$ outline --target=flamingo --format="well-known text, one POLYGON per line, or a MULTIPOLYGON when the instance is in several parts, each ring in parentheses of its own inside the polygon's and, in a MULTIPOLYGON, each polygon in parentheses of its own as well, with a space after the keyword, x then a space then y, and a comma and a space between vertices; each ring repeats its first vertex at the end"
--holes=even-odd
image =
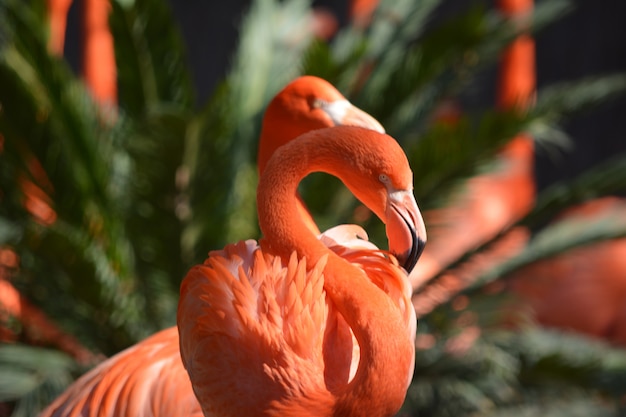
MULTIPOLYGON (((513 310, 530 311, 533 318, 542 325, 574 331, 607 341, 619 346, 626 347, 626 255, 626 239, 621 238, 596 243, 573 250, 554 257, 531 264, 511 274, 506 277, 507 287, 518 299, 513 310)), ((626 206, 623 198, 613 197, 605 197, 586 202, 570 209, 560 215, 560 219, 590 219, 600 216, 612 216, 621 220, 626 206)), ((515 322, 515 313, 511 319, 515 322)))
MULTIPOLYGON (((188 377, 180 359, 178 329, 173 327, 164 330, 107 360, 80 378, 67 390, 42 412, 41 417, 81 416, 85 417, 162 415, 167 416, 201 416, 201 410, 193 393, 188 377)), ((371 116, 350 104, 330 83, 317 77, 304 76, 296 79, 279 92, 269 104, 265 113, 260 137, 258 165, 260 174, 264 169, 266 162, 276 149, 298 136, 310 130, 344 124, 366 127, 384 133, 382 126, 371 116)), ((327 232, 321 236, 322 241, 340 251, 345 244, 367 246, 364 240, 354 238, 364 236, 363 231, 355 227, 344 227, 327 232)), ((320 233, 303 203, 298 199, 299 209, 307 226, 314 233, 320 233)))
POLYGON ((182 283, 178 314, 181 355, 197 397, 205 415, 238 416, 391 416, 401 407, 413 372, 415 318, 410 299, 410 286, 406 272, 412 270, 426 240, 424 225, 412 192, 412 174, 404 152, 392 137, 367 129, 347 126, 338 126, 309 132, 279 148, 270 159, 260 180, 257 192, 259 223, 264 236, 260 242, 249 240, 226 246, 222 251, 212 251, 204 264, 193 267, 182 283), (340 178, 353 194, 385 223, 391 254, 376 250, 360 249, 359 262, 350 262, 326 247, 306 225, 297 208, 295 194, 299 182, 310 173, 322 171, 340 178), (341 337, 330 328, 337 317, 344 319, 358 342, 361 356, 356 373, 350 378, 353 350, 352 341, 341 337), (398 300, 389 296, 383 287, 394 282, 402 282, 406 290, 398 300))

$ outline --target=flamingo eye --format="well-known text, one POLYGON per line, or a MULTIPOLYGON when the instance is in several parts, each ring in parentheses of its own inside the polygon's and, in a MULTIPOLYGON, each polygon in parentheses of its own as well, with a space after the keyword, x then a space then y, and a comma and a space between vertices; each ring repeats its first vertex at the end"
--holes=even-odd
POLYGON ((379 180, 383 183, 385 184, 389 184, 390 182, 390 180, 388 176, 384 174, 380 174, 379 176, 379 180))
POLYGON ((314 97, 310 97, 308 101, 311 108, 314 109, 322 108, 325 104, 326 103, 322 100, 314 97))

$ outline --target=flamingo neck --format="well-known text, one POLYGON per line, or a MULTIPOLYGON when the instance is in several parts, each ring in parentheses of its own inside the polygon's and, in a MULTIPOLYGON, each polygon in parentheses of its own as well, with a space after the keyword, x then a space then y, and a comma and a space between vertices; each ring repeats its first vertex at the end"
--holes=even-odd
MULTIPOLYGON (((260 177, 263 173, 267 163, 277 148, 304 133, 300 128, 296 129, 297 123, 281 123, 275 120, 280 117, 271 117, 273 114, 267 114, 260 137, 257 164, 260 177), (277 126, 279 123, 282 129, 273 129, 268 126, 277 126)), ((304 203, 300 195, 296 192, 296 204, 299 216, 304 222, 306 227, 316 235, 321 233, 313 217, 304 203)))
POLYGON ((328 262, 324 274, 324 287, 327 294, 354 333, 361 350, 361 358, 357 372, 352 381, 333 394, 334 410, 333 415, 346 415, 355 416, 366 415, 391 416, 400 408, 406 393, 406 384, 413 371, 414 345, 408 335, 400 312, 385 293, 368 279, 364 271, 356 267, 327 249, 306 226, 299 214, 296 199, 297 186, 302 179, 312 172, 326 172, 341 177, 333 167, 346 161, 341 159, 341 153, 332 147, 332 141, 326 141, 318 135, 315 141, 301 138, 284 146, 268 164, 259 184, 257 198, 260 225, 265 237, 262 244, 265 249, 287 259, 295 250, 300 258, 306 258, 308 269, 324 256, 328 256, 328 262))

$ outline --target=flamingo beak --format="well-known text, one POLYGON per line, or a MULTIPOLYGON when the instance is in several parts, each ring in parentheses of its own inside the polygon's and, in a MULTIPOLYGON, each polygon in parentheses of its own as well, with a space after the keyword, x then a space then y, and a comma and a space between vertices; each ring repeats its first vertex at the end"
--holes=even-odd
POLYGON ((387 220, 386 227, 389 244, 389 250, 395 256, 406 271, 410 273, 415 266, 425 246, 426 240, 426 232, 424 222, 414 197, 411 191, 394 191, 389 193, 388 204, 386 211, 386 216, 387 220))
POLYGON ((383 126, 373 117, 367 113, 352 104, 347 100, 338 100, 325 104, 322 108, 332 120, 335 125, 341 125, 361 127, 373 130, 381 133, 385 133, 383 126))

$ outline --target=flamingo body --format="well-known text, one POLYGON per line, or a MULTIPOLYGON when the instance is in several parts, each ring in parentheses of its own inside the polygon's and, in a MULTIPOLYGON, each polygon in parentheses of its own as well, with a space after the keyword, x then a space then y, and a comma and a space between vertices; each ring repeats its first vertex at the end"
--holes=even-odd
MULTIPOLYGON (((204 378, 204 385, 195 392, 199 397, 211 399, 210 405, 203 405, 206 415, 234 416, 277 415, 322 416, 332 415, 334 406, 333 395, 355 376, 352 367, 353 339, 339 329, 341 322, 324 289, 324 273, 328 258, 321 258, 315 265, 307 265, 306 260, 298 260, 294 252, 286 262, 282 258, 263 251, 256 241, 249 240, 229 245, 221 251, 214 251, 203 265, 194 267, 187 276, 182 288, 181 304, 191 303, 192 307, 183 310, 185 315, 193 315, 194 321, 182 316, 181 332, 188 331, 197 337, 185 341, 181 351, 190 352, 186 362, 193 378, 204 378), (203 294, 202 304, 193 300, 196 294, 203 294), (259 414, 259 410, 269 410, 266 414, 259 414), (228 396, 223 392, 228 386, 228 396), (207 334, 213 335, 206 341, 207 334)), ((404 319, 407 323, 407 338, 415 334, 415 319, 408 301, 410 294, 407 280, 395 263, 391 263, 380 251, 367 253, 346 249, 354 260, 360 259, 359 268, 365 272, 368 268, 376 271, 372 278, 380 285, 388 281, 400 285, 404 319)))

